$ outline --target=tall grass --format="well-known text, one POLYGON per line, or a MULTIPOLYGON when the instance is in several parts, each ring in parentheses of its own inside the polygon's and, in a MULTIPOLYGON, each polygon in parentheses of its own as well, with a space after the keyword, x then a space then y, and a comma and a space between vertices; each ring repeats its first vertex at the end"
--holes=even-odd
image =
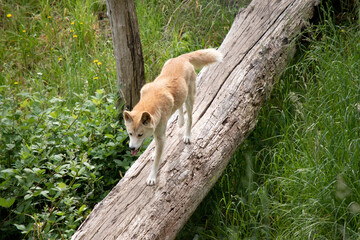
POLYGON ((275 86, 271 99, 261 111, 256 129, 240 148, 216 185, 200 206, 178 237, 178 239, 189 239, 196 236, 200 239, 360 239, 360 233, 360 118, 360 38, 359 27, 356 23, 337 25, 332 11, 323 11, 324 17, 319 25, 313 28, 304 36, 306 45, 299 45, 300 50, 295 61, 290 64, 275 86))
MULTIPOLYGON (((104 88, 113 93, 116 92, 116 81, 115 66, 109 21, 106 15, 106 3, 102 0, 48 1, 44 0, 36 1, 15 0, 0 2, 1 15, 0 30, 0 47, 0 85, 10 85, 16 83, 17 87, 31 91, 40 91, 45 89, 53 96, 60 95, 71 100, 75 93, 80 93, 85 89, 92 95, 98 88, 104 88)), ((192 0, 182 1, 149 1, 137 0, 136 6, 145 61, 146 77, 149 82, 158 74, 163 63, 169 58, 193 50, 206 47, 217 47, 227 32, 238 9, 246 1, 240 1, 231 7, 227 7, 215 1, 196 1, 192 0)))
POLYGON ((73 92, 81 92, 86 85, 92 93, 97 89, 101 87, 113 88, 112 80, 114 71, 114 64, 112 58, 111 42, 106 37, 105 28, 98 19, 99 17, 96 13, 104 11, 104 3, 90 0, 84 1, 26 1, 18 0, 16 1, 7 1, 0 3, 2 10, 0 33, 3 36, 0 41, 1 45, 0 58, 1 63, 0 67, 1 71, 0 85, 9 85, 17 83, 17 87, 31 91, 40 91, 46 88, 49 93, 71 98, 73 92), (99 61, 94 63, 94 59, 99 61))
POLYGON ((240 8, 249 2, 248 0, 234 1, 236 2, 228 6, 221 4, 220 1, 200 1, 188 0, 182 1, 178 0, 174 1, 166 0, 160 2, 153 0, 148 1, 140 0, 136 3, 142 45, 144 53, 146 77, 148 81, 154 79, 161 69, 165 61, 171 58, 187 52, 210 47, 218 47, 228 31, 236 14, 240 8))

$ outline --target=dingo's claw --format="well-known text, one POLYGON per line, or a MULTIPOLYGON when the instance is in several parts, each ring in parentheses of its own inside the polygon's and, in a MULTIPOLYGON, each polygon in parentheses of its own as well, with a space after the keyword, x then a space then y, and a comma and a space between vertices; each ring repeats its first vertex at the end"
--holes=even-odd
POLYGON ((156 184, 156 177, 150 176, 149 176, 146 181, 146 182, 148 186, 152 186, 156 184))
POLYGON ((189 136, 185 136, 184 135, 183 140, 185 144, 190 144, 191 140, 191 137, 189 136))

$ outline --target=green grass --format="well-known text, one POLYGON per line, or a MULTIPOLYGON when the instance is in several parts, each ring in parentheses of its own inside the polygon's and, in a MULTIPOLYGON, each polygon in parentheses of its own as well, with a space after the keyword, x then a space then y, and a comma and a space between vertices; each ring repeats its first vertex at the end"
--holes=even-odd
POLYGON ((0 85, 9 85, 17 83, 16 87, 33 91, 40 91, 45 89, 52 95, 59 95, 72 98, 74 92, 81 92, 86 86, 91 93, 102 87, 108 88, 113 92, 114 61, 112 59, 112 44, 107 37, 105 24, 98 20, 100 12, 104 11, 105 6, 103 2, 93 1, 25 1, 20 0, 16 1, 7 1, 0 3, 2 11, 0 34, 3 36, 1 40, 0 65, 1 74, 0 85), (100 62, 94 63, 94 59, 100 62), (8 17, 8 13, 13 16, 8 17))
POLYGON ((160 71, 165 61, 170 58, 175 57, 183 53, 204 48, 217 47, 220 45, 223 39, 230 28, 233 19, 239 8, 239 7, 250 1, 246 0, 238 1, 230 7, 223 6, 217 1, 196 1, 192 0, 180 1, 175 1, 165 0, 160 2, 153 0, 149 1, 139 0, 136 3, 141 39, 144 54, 146 78, 150 82, 160 71))
POLYGON ((261 111, 258 123, 254 131, 239 149, 222 176, 179 235, 177 239, 191 239, 196 235, 201 239, 360 239, 360 233, 360 97, 360 41, 359 26, 355 23, 335 25, 332 12, 324 12, 324 18, 318 26, 309 29, 305 36, 306 46, 299 44, 300 51, 276 84, 271 98, 261 111))
MULTIPOLYGON (((15 87, 32 91, 40 91, 45 89, 53 96, 60 95, 70 100, 74 97, 73 93, 79 93, 85 90, 92 94, 98 89, 103 88, 112 93, 116 93, 116 78, 110 27, 106 12, 106 6, 105 1, 99 0, 53 1, 17 0, 0 2, 1 12, 0 33, 2 37, 0 41, 1 50, 0 55, 0 85, 18 85, 15 87)), ((137 0, 136 5, 145 62, 146 78, 149 82, 156 77, 165 61, 171 57, 196 49, 218 46, 229 29, 233 18, 241 3, 238 3, 231 8, 220 5, 215 1, 163 1, 145 1, 137 0)))

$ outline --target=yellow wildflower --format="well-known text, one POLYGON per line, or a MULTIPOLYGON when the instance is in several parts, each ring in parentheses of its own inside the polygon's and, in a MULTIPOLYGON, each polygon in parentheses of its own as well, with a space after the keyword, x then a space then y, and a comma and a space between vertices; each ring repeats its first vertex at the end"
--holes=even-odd
POLYGON ((99 61, 95 59, 93 62, 96 63, 99 61))
POLYGON ((7 17, 10 18, 12 17, 12 14, 7 14, 7 17))
POLYGON ((14 82, 15 85, 19 84, 17 83, 19 82, 14 82))
POLYGON ((50 17, 52 16, 48 16, 48 19, 52 18, 50 17))
POLYGON ((74 25, 74 22, 71 22, 71 25, 74 25))
POLYGON ((82 23, 84 22, 80 22, 80 25, 84 24, 82 23))
POLYGON ((345 32, 345 30, 343 29, 340 30, 341 32, 345 32))
POLYGON ((58 60, 59 61, 63 60, 63 58, 59 57, 58 60))
POLYGON ((74 33, 73 38, 77 38, 77 34, 76 36, 74 33))
POLYGON ((101 66, 99 65, 103 64, 101 62, 97 62, 97 65, 101 66))
POLYGON ((92 78, 95 80, 96 80, 99 78, 97 77, 92 78))
POLYGON ((26 33, 26 30, 22 30, 23 33, 26 33))

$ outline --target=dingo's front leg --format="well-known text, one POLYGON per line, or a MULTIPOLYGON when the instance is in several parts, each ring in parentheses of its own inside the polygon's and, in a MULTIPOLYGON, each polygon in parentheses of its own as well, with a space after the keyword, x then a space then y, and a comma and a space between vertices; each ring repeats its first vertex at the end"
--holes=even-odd
POLYGON ((163 151, 165 140, 165 134, 158 136, 154 134, 155 144, 155 150, 154 163, 153 163, 151 171, 146 181, 147 185, 151 186, 156 184, 156 178, 161 158, 162 153, 163 151))

